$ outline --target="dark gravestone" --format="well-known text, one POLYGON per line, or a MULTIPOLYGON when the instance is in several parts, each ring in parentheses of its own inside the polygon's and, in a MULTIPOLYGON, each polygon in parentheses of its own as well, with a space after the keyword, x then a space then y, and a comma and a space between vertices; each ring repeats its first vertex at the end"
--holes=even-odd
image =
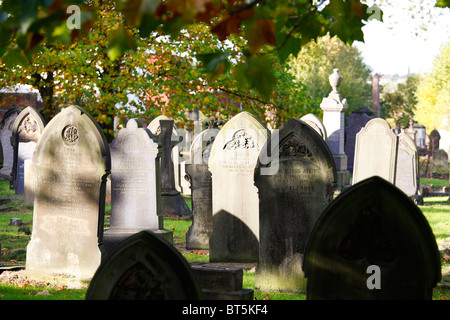
POLYGON ((25 159, 31 159, 37 143, 45 126, 45 122, 40 113, 31 107, 27 107, 21 111, 15 120, 13 125, 11 139, 11 144, 13 148, 13 166, 11 174, 12 177, 11 182, 11 186, 15 191, 16 194, 24 194, 25 190, 24 189, 24 175, 25 159))
POLYGON ((345 145, 344 149, 345 153, 348 157, 347 164, 347 169, 351 172, 353 172, 354 155, 355 151, 356 135, 367 123, 371 118, 370 116, 363 112, 353 112, 350 116, 346 118, 347 122, 347 126, 345 128, 345 145))
POLYGON ((305 274, 307 278, 307 299, 431 299, 433 289, 441 278, 440 256, 434 235, 426 219, 414 202, 396 187, 382 178, 375 176, 359 182, 343 193, 330 204, 316 223, 308 241, 304 265, 305 274))
POLYGON ((4 168, 3 167, 3 148, 1 143, 1 139, 0 142, 0 169, 4 168))
POLYGON ((243 289, 243 269, 219 264, 204 264, 202 265, 198 265, 192 266, 193 272, 202 291, 203 297, 206 300, 253 300, 254 290, 250 289, 243 289))
POLYGON ((3 150, 4 159, 3 168, 0 169, 0 178, 10 181, 10 188, 11 186, 11 178, 13 163, 14 161, 13 156, 14 152, 11 144, 11 140, 12 130, 14 122, 21 110, 19 109, 10 109, 5 113, 1 122, 0 123, 0 140, 2 144, 3 150))
POLYGON ((160 212, 160 167, 161 145, 157 143, 157 138, 136 119, 130 119, 127 123, 126 127, 120 130, 110 146, 112 164, 111 175, 111 221, 110 228, 105 230, 103 246, 106 252, 111 250, 115 245, 127 237, 144 230, 149 230, 163 237, 168 241, 172 242, 172 232, 163 229, 163 218, 160 212))
POLYGON ((121 242, 101 264, 91 281, 86 294, 86 300, 196 300, 201 298, 201 293, 190 266, 181 254, 169 243, 149 231, 142 231, 121 242))
POLYGON ((178 141, 172 140, 173 120, 160 120, 160 132, 158 138, 163 147, 163 150, 161 158, 161 211, 164 216, 168 217, 172 216, 190 218, 191 212, 185 201, 179 191, 175 187, 174 163, 172 157, 172 150, 177 144, 181 142, 182 138, 180 136, 178 141))
POLYGON ((209 249, 209 240, 213 229, 212 210, 212 184, 211 173, 208 168, 208 164, 209 154, 215 137, 218 133, 220 129, 211 127, 201 132, 194 140, 190 149, 190 162, 185 165, 186 178, 190 182, 192 211, 192 224, 186 234, 186 249, 209 249))
POLYGON ((298 119, 292 119, 279 128, 279 140, 271 138, 271 150, 278 150, 278 157, 272 154, 272 161, 265 166, 259 161, 255 170, 255 184, 258 188, 259 202, 260 237, 259 262, 256 272, 255 287, 262 291, 273 291, 306 292, 306 280, 303 276, 302 264, 307 239, 315 223, 328 204, 332 201, 334 190, 337 185, 337 174, 333 157, 327 144, 319 134, 306 123, 298 119), (268 166, 279 169, 273 174, 263 174, 262 169, 268 166))

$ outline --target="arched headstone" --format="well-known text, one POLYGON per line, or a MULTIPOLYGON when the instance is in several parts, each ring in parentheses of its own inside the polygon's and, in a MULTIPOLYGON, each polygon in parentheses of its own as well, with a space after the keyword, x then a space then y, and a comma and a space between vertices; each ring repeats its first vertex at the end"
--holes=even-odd
POLYGON ((163 217, 160 211, 160 159, 162 146, 158 143, 157 138, 147 129, 142 127, 142 123, 137 119, 130 119, 124 128, 120 130, 110 146, 112 167, 111 172, 111 219, 110 228, 104 232, 104 247, 108 252, 121 241, 130 236, 143 230, 149 230, 163 237, 168 241, 172 243, 172 232, 163 229, 163 217))
POLYGON ((305 274, 307 278, 307 299, 326 299, 330 300, 343 299, 431 299, 433 289, 441 278, 440 256, 434 235, 426 219, 414 202, 396 187, 377 175, 362 181, 345 191, 328 206, 317 222, 308 240, 304 265, 305 274))
POLYGON ((81 279, 90 279, 100 264, 101 258, 100 244, 103 236, 103 229, 106 183, 106 178, 110 171, 111 164, 109 148, 102 130, 92 117, 77 105, 65 108, 51 120, 42 133, 33 156, 33 164, 37 181, 35 193, 32 236, 27 248, 26 269, 39 272, 67 274, 81 279))
POLYGON ((319 134, 306 123, 298 119, 291 119, 279 128, 279 136, 278 143, 272 139, 271 150, 278 150, 278 157, 273 157, 271 162, 264 165, 258 162, 255 172, 255 184, 258 188, 259 200, 260 242, 258 266, 256 270, 255 287, 262 291, 306 292, 306 280, 303 275, 302 264, 307 239, 315 223, 323 211, 333 198, 334 190, 337 186, 337 174, 333 157, 327 144, 319 134), (261 169, 269 166, 279 168, 275 174, 263 174, 261 169))
POLYGON ((201 293, 190 266, 181 254, 171 245, 148 231, 142 231, 121 242, 99 267, 91 281, 86 294, 86 300, 197 300, 201 298, 201 293))
POLYGON ((258 262, 259 250, 259 202, 257 190, 254 184, 254 170, 260 153, 270 135, 269 129, 253 115, 245 111, 231 118, 222 128, 214 140, 208 164, 212 177, 213 211, 213 232, 210 239, 210 262, 258 262))
POLYGON ((11 184, 14 189, 16 194, 24 194, 25 190, 24 175, 25 159, 31 159, 37 143, 42 134, 45 126, 45 122, 42 116, 38 111, 31 107, 25 107, 18 115, 14 122, 12 130, 11 140, 11 144, 13 147, 13 166, 11 174, 12 177, 11 184))

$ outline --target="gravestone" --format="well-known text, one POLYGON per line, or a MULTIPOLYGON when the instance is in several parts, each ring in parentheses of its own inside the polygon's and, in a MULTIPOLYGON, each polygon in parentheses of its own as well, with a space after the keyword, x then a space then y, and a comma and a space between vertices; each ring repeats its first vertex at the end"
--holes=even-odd
POLYGON ((3 168, 3 160, 4 162, 3 157, 3 148, 1 143, 1 139, 0 142, 0 169, 3 168))
POLYGON ((189 265, 182 255, 171 245, 149 231, 142 231, 122 241, 101 264, 91 281, 86 294, 86 300, 197 300, 201 298, 201 292, 189 265))
POLYGON ((245 111, 231 118, 222 128, 213 143, 208 163, 209 169, 212 175, 213 213, 213 232, 210 239, 210 262, 257 262, 259 254, 259 202, 257 190, 254 184, 254 170, 260 153, 270 135, 269 129, 254 116, 245 111))
POLYGON ((327 141, 327 134, 325 126, 323 124, 318 117, 311 113, 303 116, 299 119, 301 120, 313 128, 324 140, 325 141, 327 141))
POLYGON ((180 167, 180 150, 178 146, 181 142, 182 138, 177 131, 173 120, 165 116, 162 115, 157 117, 151 122, 147 128, 157 137, 159 142, 164 147, 160 161, 161 175, 161 211, 164 216, 180 216, 188 219, 191 215, 191 212, 189 208, 180 193, 181 190, 179 181, 180 167))
MULTIPOLYGON (((182 138, 174 122, 172 133, 172 138, 173 142, 179 142, 173 145, 172 152, 172 158, 174 174, 174 184, 177 191, 181 192, 180 179, 181 172, 180 171, 180 163, 184 160, 182 155, 180 146, 183 142, 182 138)), ((161 132, 160 120, 174 120, 164 115, 158 116, 149 123, 147 127, 155 136, 159 136, 161 132)))
POLYGON ((255 171, 255 184, 258 188, 259 200, 260 237, 259 262, 256 270, 255 287, 261 291, 306 292, 306 280, 303 275, 302 264, 307 239, 315 223, 323 211, 333 198, 334 190, 337 185, 337 175, 333 157, 326 143, 320 135, 306 123, 298 119, 291 119, 279 128, 279 142, 270 147, 278 149, 278 157, 274 157, 270 164, 262 165, 259 161, 255 171), (279 168, 275 174, 267 175, 261 174, 261 167, 274 166, 279 168))
POLYGON ((110 252, 114 246, 126 238, 143 230, 149 230, 172 243, 173 237, 171 231, 164 230, 163 226, 164 222, 160 209, 160 159, 162 146, 157 142, 157 138, 147 129, 143 128, 140 119, 130 119, 127 123, 125 128, 121 129, 110 145, 111 161, 111 213, 110 228, 104 232, 103 245, 105 252, 110 252))
POLYGON ((191 216, 191 212, 180 192, 175 188, 174 169, 174 164, 172 160, 173 153, 172 150, 177 143, 181 142, 182 137, 177 141, 172 140, 173 120, 160 120, 160 126, 161 130, 158 138, 163 147, 161 161, 161 211, 163 216, 172 217, 174 216, 179 217, 183 217, 189 219, 191 216))
POLYGON ((106 177, 110 172, 110 152, 106 139, 99 126, 91 116, 78 106, 70 106, 65 108, 51 120, 42 133, 33 156, 33 164, 37 180, 34 204, 32 236, 27 248, 26 263, 26 270, 44 273, 59 273, 69 275, 82 280, 91 278, 100 264, 101 256, 99 245, 102 241, 103 230, 106 177))
POLYGON ((329 82, 332 88, 332 90, 328 96, 322 100, 320 107, 323 111, 323 123, 326 129, 327 135, 327 143, 334 158, 338 176, 338 189, 342 189, 350 184, 350 173, 347 169, 347 156, 344 151, 345 131, 345 111, 348 107, 346 99, 341 97, 338 88, 343 80, 342 76, 338 73, 338 69, 334 69, 334 73, 329 76, 329 82))
POLYGON ((345 191, 329 205, 317 222, 309 238, 305 257, 304 268, 307 279, 307 299, 325 299, 329 300, 346 299, 431 299, 433 289, 441 279, 440 255, 436 241, 428 222, 414 202, 396 187, 378 176, 374 176, 362 181, 345 191))
POLYGON ((210 127, 197 135, 192 144, 190 150, 190 163, 185 164, 186 177, 190 183, 191 193, 192 219, 192 223, 186 234, 186 249, 209 249, 209 241, 213 229, 212 210, 212 183, 211 174, 208 168, 208 161, 213 142, 219 130, 216 122, 211 122, 210 127))
POLYGON ((405 133, 403 132, 398 135, 398 143, 397 162, 395 184, 402 191, 409 196, 413 196, 417 195, 418 189, 420 184, 419 169, 419 160, 417 148, 413 139, 405 133))
POLYGON ((360 131, 367 123, 371 118, 366 112, 362 112, 363 110, 359 110, 353 111, 351 115, 347 117, 347 125, 345 128, 345 145, 344 150, 347 157, 347 169, 349 172, 353 172, 353 168, 355 149, 356 138, 356 134, 360 132, 360 131))
POLYGON ((384 119, 378 118, 373 118, 366 125, 356 136, 353 176, 353 184, 361 181, 369 177, 375 176, 379 176, 395 185, 395 178, 398 142, 398 137, 394 134, 389 125, 384 119))
POLYGON ((11 173, 12 178, 11 183, 12 188, 15 189, 15 194, 24 194, 25 181, 24 183, 24 174, 25 160, 32 158, 37 142, 41 136, 45 126, 45 122, 40 113, 31 107, 25 107, 18 115, 14 122, 12 130, 11 140, 11 144, 13 148, 13 165, 11 173))
POLYGON ((3 168, 0 169, 0 177, 9 181, 10 181, 10 188, 11 186, 11 177, 14 159, 14 151, 11 142, 12 131, 14 122, 20 112, 20 109, 9 109, 5 114, 0 124, 0 140, 2 144, 3 148, 4 159, 3 168))

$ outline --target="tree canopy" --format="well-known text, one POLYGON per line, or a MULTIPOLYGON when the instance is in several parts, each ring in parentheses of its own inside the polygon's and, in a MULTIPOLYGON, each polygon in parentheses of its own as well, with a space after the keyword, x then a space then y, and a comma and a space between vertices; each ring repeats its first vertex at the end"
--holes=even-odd
POLYGON ((417 100, 418 102, 416 106, 415 119, 426 127, 428 134, 434 129, 439 128, 446 120, 448 125, 450 110, 450 78, 449 74, 450 66, 450 40, 441 49, 440 53, 435 57, 431 72, 425 74, 417 89, 417 100))

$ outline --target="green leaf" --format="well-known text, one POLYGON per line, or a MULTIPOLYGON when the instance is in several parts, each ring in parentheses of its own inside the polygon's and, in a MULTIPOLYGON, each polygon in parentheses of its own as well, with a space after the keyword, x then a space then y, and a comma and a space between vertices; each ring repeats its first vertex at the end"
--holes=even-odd
POLYGON ((208 81, 214 81, 219 76, 224 73, 228 71, 230 67, 230 63, 228 60, 229 52, 222 52, 221 51, 217 52, 197 55, 197 59, 201 61, 204 68, 208 75, 208 81))
POLYGON ((288 57, 292 54, 295 56, 297 55, 301 48, 302 42, 302 40, 294 36, 289 36, 285 34, 279 38, 277 36, 277 42, 282 46, 278 48, 278 56, 282 64, 286 61, 288 57))
POLYGON ((450 0, 438 0, 435 5, 435 7, 450 7, 450 0))
POLYGON ((248 67, 245 73, 248 82, 251 88, 255 90, 261 95, 266 98, 270 96, 272 93, 277 81, 272 65, 273 65, 268 56, 254 56, 256 57, 249 58, 248 67))

